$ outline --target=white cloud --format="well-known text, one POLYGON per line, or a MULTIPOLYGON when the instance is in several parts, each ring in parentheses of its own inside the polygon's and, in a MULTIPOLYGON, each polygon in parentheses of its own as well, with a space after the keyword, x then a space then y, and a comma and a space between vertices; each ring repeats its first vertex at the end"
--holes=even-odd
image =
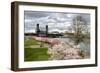
POLYGON ((66 14, 67 17, 70 18, 74 15, 71 14, 66 14))
POLYGON ((56 23, 56 20, 52 19, 48 19, 44 21, 47 23, 56 23))
MULTIPOLYGON (((26 13, 25 22, 25 30, 28 32, 34 32, 35 28, 36 28, 36 24, 40 24, 40 26, 44 28, 41 29, 45 28, 45 25, 48 25, 50 31, 51 30, 56 29, 61 31, 65 31, 69 29, 68 28, 71 26, 73 17, 74 17, 79 14, 75 13, 77 14, 67 13, 55 13, 45 12, 40 12, 42 13, 38 15, 37 12, 33 12, 33 14, 31 11, 31 15, 29 12, 28 15, 26 13), (41 14, 43 13, 43 15, 41 14)), ((84 17, 85 19, 88 18, 89 20, 89 16, 86 15, 84 13, 83 16, 84 17), (85 16, 85 18, 84 16, 85 15, 85 16)), ((82 15, 81 13, 80 15, 82 15)))
POLYGON ((33 21, 32 19, 25 19, 25 23, 29 23, 33 21))

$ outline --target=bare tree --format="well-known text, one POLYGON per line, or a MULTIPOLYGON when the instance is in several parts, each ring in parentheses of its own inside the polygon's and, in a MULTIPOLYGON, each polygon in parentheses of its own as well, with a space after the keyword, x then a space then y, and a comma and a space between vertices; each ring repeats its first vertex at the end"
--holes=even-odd
POLYGON ((77 16, 73 19, 73 23, 72 27, 74 32, 74 36, 75 44, 77 44, 83 40, 83 39, 86 35, 84 34, 87 34, 88 28, 87 27, 87 23, 83 17, 81 16, 77 16))

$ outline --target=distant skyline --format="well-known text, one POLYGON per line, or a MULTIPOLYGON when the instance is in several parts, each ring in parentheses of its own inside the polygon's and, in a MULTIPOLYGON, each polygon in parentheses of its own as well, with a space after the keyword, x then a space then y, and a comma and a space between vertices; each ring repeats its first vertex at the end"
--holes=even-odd
POLYGON ((74 17, 78 16, 82 16, 82 19, 83 17, 86 22, 88 26, 89 24, 90 26, 90 14, 78 13, 69 13, 65 12, 67 13, 63 12, 51 12, 37 11, 24 11, 24 21, 25 25, 24 23, 25 27, 25 32, 35 32, 36 26, 36 24, 40 24, 41 29, 45 29, 45 25, 48 25, 49 29, 49 32, 53 30, 67 31, 68 29, 73 23, 72 21, 74 17))

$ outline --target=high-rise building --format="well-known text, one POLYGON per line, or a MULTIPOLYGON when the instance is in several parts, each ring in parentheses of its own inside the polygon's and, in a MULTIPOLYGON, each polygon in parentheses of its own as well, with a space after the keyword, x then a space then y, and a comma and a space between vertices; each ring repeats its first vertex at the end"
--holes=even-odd
POLYGON ((39 27, 39 24, 37 24, 36 27, 36 32, 38 35, 40 31, 39 27))
POLYGON ((46 25, 46 37, 48 34, 48 25, 46 25))

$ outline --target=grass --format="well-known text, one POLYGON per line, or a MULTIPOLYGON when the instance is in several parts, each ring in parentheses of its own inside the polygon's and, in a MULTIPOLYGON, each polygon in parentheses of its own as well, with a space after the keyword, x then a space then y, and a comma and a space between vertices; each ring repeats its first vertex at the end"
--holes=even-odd
POLYGON ((35 45, 39 45, 40 41, 38 41, 33 38, 25 38, 24 41, 24 45, 27 46, 35 45))
MULTIPOLYGON (((25 48, 24 53, 24 61, 39 61, 48 60, 50 56, 47 52, 48 50, 48 48, 29 48, 30 46, 39 45, 40 45, 41 41, 36 40, 33 38, 29 37, 25 37, 24 42, 24 46, 28 48, 25 48)), ((43 43, 44 43, 44 42, 43 41, 43 43)))
POLYGON ((48 60, 50 56, 47 52, 49 50, 46 48, 25 48, 24 53, 24 61, 39 61, 48 60))

